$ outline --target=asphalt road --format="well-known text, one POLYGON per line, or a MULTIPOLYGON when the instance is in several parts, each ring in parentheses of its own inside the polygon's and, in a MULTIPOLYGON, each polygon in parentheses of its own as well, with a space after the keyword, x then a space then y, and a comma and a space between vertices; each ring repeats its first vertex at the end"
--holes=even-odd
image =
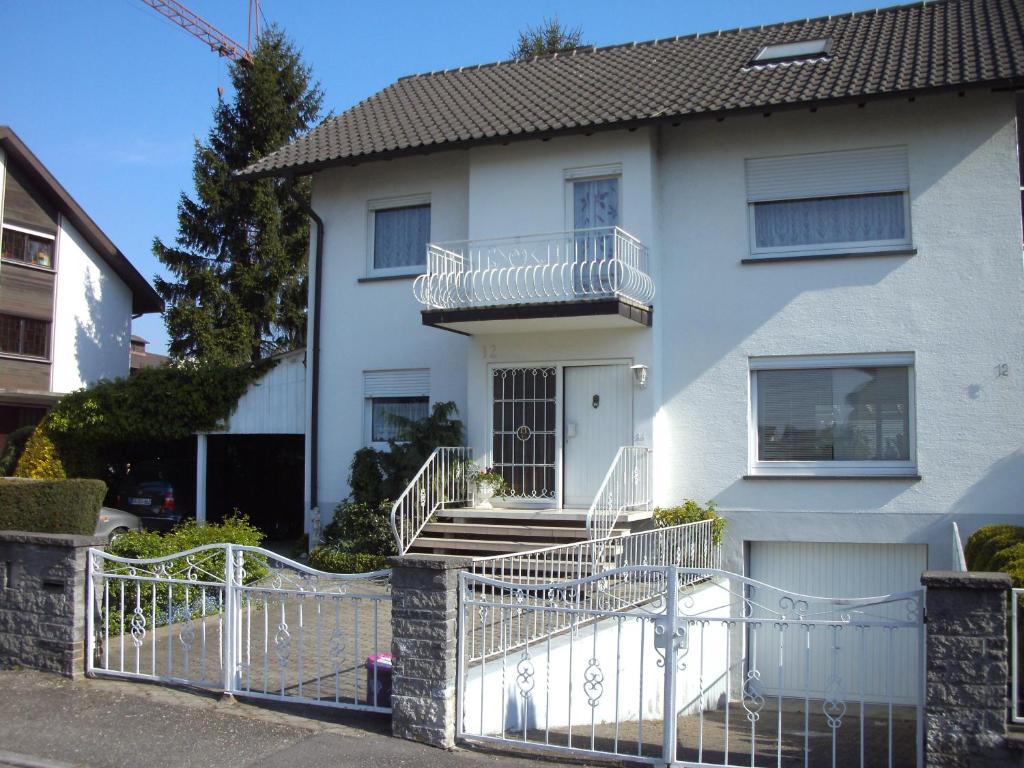
POLYGON ((282 711, 257 705, 145 683, 108 680, 69 680, 53 675, 29 671, 1 671, 0 676, 0 768, 120 768, 125 765, 152 768, 237 768, 245 765, 266 768, 315 768, 319 766, 373 768, 503 768, 557 765, 554 761, 530 759, 514 755, 464 750, 445 751, 390 737, 387 717, 320 709, 282 711))

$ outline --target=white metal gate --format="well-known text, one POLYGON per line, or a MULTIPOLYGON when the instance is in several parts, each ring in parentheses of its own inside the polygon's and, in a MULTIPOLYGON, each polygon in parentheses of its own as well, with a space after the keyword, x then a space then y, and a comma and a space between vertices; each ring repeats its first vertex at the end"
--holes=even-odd
POLYGON ((236 695, 390 713, 391 592, 389 570, 360 574, 336 574, 317 571, 261 548, 226 544, 212 544, 154 559, 128 559, 91 548, 88 563, 87 671, 94 674, 169 682, 219 690, 236 695))
MULTIPOLYGON (((465 741, 498 743, 538 750, 678 766, 922 766, 923 668, 923 590, 866 598, 821 598, 787 592, 722 570, 635 564, 560 583, 539 583, 537 578, 503 580, 470 573, 461 573, 459 623, 458 735, 465 741), (916 691, 909 702, 891 688, 880 693, 870 686, 866 661, 878 658, 877 647, 895 647, 907 635, 916 646, 916 691), (638 592, 650 597, 640 605, 629 598, 638 592)), ((889 679, 894 678, 894 654, 887 655, 889 679)))

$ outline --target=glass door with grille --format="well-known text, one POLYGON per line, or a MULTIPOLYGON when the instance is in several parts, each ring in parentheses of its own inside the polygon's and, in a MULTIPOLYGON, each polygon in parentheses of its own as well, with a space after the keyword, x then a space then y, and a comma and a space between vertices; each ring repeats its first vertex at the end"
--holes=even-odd
POLYGON ((557 418, 557 367, 520 367, 492 369, 493 410, 492 415, 492 458, 494 470, 501 474, 512 489, 511 497, 519 499, 555 501, 557 486, 556 462, 557 418))

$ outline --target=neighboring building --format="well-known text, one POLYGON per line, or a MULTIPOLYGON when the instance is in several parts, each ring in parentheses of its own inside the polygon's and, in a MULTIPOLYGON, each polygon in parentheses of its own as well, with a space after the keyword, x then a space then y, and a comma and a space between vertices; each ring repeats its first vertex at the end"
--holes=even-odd
MULTIPOLYGON (((1014 91, 1024 86, 1024 31, 1018 3, 1008 0, 941 0, 875 11, 602 48, 404 78, 248 168, 243 176, 313 174, 312 207, 323 222, 322 271, 312 270, 310 352, 308 502, 325 520, 347 492, 347 467, 354 450, 391 436, 387 414, 424 415, 431 402, 456 401, 478 463, 496 467, 514 487, 510 508, 488 516, 555 521, 582 519, 621 446, 650 447, 655 505, 714 499, 728 521, 725 566, 788 589, 817 595, 883 594, 917 586, 922 569, 951 567, 951 521, 968 534, 981 524, 1020 514, 1024 485, 1024 284, 1014 91)), ((458 532, 436 549, 458 551, 458 532)))
POLYGON ((103 378, 125 377, 129 372, 129 341, 132 316, 162 311, 162 301, 149 284, 10 128, 0 125, 0 220, 2 224, 2 257, 0 261, 0 450, 7 434, 20 427, 37 423, 59 396, 103 378))
POLYGON ((134 374, 139 370, 145 368, 153 368, 160 367, 166 364, 169 358, 167 356, 145 351, 149 342, 145 339, 134 334, 130 338, 130 360, 129 364, 130 374, 134 374))

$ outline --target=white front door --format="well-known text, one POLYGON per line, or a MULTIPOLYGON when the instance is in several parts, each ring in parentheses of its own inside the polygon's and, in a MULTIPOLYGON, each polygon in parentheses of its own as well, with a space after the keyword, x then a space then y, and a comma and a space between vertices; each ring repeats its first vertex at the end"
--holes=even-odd
POLYGON ((609 467, 620 447, 632 445, 632 377, 628 365, 596 365, 592 366, 569 366, 564 369, 564 399, 563 506, 589 508, 609 467))

